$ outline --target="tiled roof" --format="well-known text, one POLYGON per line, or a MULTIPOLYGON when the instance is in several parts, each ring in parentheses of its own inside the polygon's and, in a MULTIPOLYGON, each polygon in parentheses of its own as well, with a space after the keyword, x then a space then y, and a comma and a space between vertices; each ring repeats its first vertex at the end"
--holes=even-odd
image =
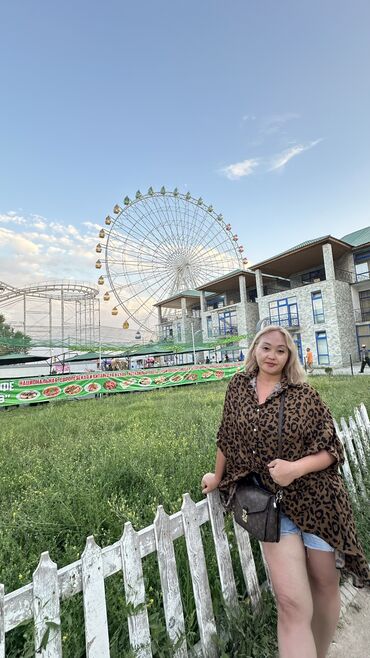
POLYGON ((340 239, 353 246, 357 246, 368 243, 370 242, 370 226, 369 226, 346 235, 340 239))
POLYGON ((277 258, 295 251, 307 246, 317 243, 321 241, 325 238, 330 237, 326 235, 315 239, 309 240, 306 241, 295 246, 291 248, 272 257, 273 258, 277 258))

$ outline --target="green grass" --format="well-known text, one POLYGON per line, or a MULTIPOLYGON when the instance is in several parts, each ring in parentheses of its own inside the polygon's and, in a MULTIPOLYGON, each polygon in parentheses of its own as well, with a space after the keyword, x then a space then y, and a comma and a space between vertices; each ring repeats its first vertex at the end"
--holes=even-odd
MULTIPOLYGON (((195 501, 202 499, 200 481, 203 473, 214 468, 215 437, 221 414, 226 382, 143 393, 112 396, 96 400, 60 402, 11 410, 0 414, 0 483, 2 536, 0 547, 1 581, 9 592, 31 581, 41 552, 49 550, 52 559, 61 567, 79 558, 88 535, 93 534, 101 546, 109 545, 120 537, 125 522, 129 520, 137 530, 152 523, 158 505, 162 503, 169 514, 180 510, 183 492, 189 492, 195 501)), ((355 405, 368 399, 368 379, 345 377, 314 377, 309 380, 319 391, 337 419, 351 414, 355 405)), ((223 655, 273 656, 275 639, 271 616, 251 622, 250 610, 244 607, 244 616, 249 619, 245 638, 235 654, 224 631, 223 655)), ((121 576, 106 580, 112 657, 129 655, 127 629, 123 619, 124 603, 121 576)), ((148 603, 154 639, 153 652, 155 656, 170 656, 165 639, 156 560, 154 555, 144 559, 144 573, 147 585, 148 603)), ((63 654, 68 658, 84 657, 81 596, 62 605, 63 654)), ((179 539, 176 548, 189 637, 196 637, 197 630, 184 546, 179 539)), ((7 657, 27 656, 33 643, 31 626, 27 625, 9 633, 7 657)), ((215 609, 221 626, 223 617, 212 538, 207 530, 203 530, 215 609)), ((369 520, 361 516, 360 536, 368 536, 369 520)), ((234 555, 239 591, 243 591, 237 559, 234 555)))

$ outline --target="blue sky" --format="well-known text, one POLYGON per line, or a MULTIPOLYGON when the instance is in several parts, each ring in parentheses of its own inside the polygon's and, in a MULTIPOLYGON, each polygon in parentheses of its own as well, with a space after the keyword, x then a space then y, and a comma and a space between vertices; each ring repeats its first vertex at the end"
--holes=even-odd
POLYGON ((202 197, 230 221, 252 262, 256 262, 310 238, 328 234, 340 236, 369 224, 370 136, 369 126, 370 106, 370 6, 367 0, 286 1, 266 0, 160 0, 154 1, 94 0, 15 0, 2 4, 0 11, 1 99, 0 108, 0 225, 2 252, 0 279, 23 279, 26 275, 25 261, 32 265, 28 277, 73 276, 72 262, 80 277, 95 279, 93 244, 97 225, 126 194, 132 197, 137 189, 176 187, 202 197), (53 243, 69 255, 68 259, 47 250, 53 243))

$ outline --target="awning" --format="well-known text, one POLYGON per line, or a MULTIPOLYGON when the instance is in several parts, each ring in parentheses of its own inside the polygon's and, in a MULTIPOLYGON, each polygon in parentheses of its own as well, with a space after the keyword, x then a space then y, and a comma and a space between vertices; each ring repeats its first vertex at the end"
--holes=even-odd
MULTIPOLYGON (((93 352, 87 352, 85 353, 79 354, 69 358, 65 359, 64 360, 65 363, 70 362, 80 362, 87 361, 98 360, 100 357, 99 353, 93 352)), ((102 358, 107 358, 106 355, 102 354, 102 358)))
POLYGON ((43 361, 49 360, 50 356, 42 356, 30 355, 19 353, 11 353, 0 356, 0 366, 10 365, 14 364, 23 363, 29 363, 43 361))

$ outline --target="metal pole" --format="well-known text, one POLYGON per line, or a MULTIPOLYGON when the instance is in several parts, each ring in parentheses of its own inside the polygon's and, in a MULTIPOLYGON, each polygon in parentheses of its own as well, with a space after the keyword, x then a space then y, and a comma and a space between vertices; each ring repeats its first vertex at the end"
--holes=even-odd
POLYGON ((64 349, 64 297, 63 288, 61 288, 61 317, 62 347, 63 351, 62 360, 62 372, 64 375, 64 362, 65 358, 64 349))
POLYGON ((79 344, 81 347, 82 341, 82 314, 81 299, 79 302, 79 344))
POLYGON ((101 327, 100 308, 100 299, 98 299, 98 330, 99 350, 99 370, 101 370, 102 362, 102 354, 101 335, 101 327))
POLYGON ((196 365, 196 358, 195 345, 194 334, 193 323, 191 323, 191 327, 192 341, 193 353, 193 357, 194 365, 196 365))
POLYGON ((49 342, 50 358, 51 360, 52 354, 52 298, 49 298, 49 342))
POLYGON ((90 348, 91 350, 92 340, 92 303, 91 299, 88 300, 89 310, 89 342, 90 348))
MULTIPOLYGON (((92 301, 92 340, 94 347, 93 349, 97 349, 95 348, 96 342, 96 334, 95 319, 96 309, 95 298, 93 298, 92 301)), ((100 299, 98 299, 98 309, 100 306, 100 299)))
MULTIPOLYGON (((64 297, 63 288, 61 288, 61 334, 63 351, 64 353, 64 297)), ((64 358, 63 356, 63 360, 64 362, 64 358)))
POLYGON ((85 342, 85 347, 87 344, 87 303, 85 298, 84 303, 84 316, 85 328, 84 332, 85 342))
POLYGON ((351 354, 349 354, 350 362, 351 371, 351 375, 354 376, 353 367, 352 358, 351 354))
POLYGON ((76 299, 75 304, 75 325, 76 337, 75 342, 77 346, 78 343, 78 302, 76 299))
POLYGON ((24 292, 23 299, 23 312, 24 310, 23 317, 23 323, 24 341, 24 347, 25 345, 26 326, 26 295, 24 292))

